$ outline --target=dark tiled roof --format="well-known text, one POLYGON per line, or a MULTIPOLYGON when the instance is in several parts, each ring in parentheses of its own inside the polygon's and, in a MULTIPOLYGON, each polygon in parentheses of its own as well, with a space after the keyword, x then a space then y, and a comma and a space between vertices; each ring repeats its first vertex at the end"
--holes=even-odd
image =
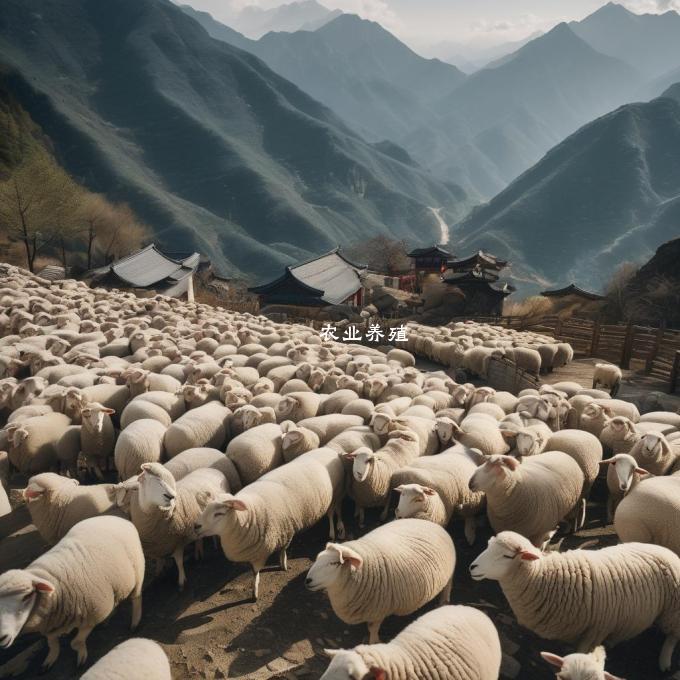
POLYGON ((198 265, 200 258, 199 253, 194 253, 183 259, 174 259, 162 253, 155 245, 151 244, 145 248, 122 259, 111 265, 110 269, 116 276, 129 286, 142 288, 152 286, 168 279, 172 282, 182 280, 192 273, 198 265))
POLYGON ((433 256, 437 255, 441 256, 445 258, 449 258, 453 257, 453 254, 443 249, 438 246, 430 246, 432 247, 420 248, 416 248, 406 255, 412 258, 428 256, 433 256))
POLYGON ((459 260, 452 261, 447 263, 450 268, 457 269, 471 268, 476 265, 479 265, 483 268, 500 270, 507 266, 507 261, 498 258, 481 250, 469 257, 459 260))
POLYGON ((579 296, 589 300, 601 300, 605 297, 602 295, 584 290, 572 283, 572 284, 560 289, 549 290, 541 292, 541 295, 547 297, 563 297, 571 295, 579 296))

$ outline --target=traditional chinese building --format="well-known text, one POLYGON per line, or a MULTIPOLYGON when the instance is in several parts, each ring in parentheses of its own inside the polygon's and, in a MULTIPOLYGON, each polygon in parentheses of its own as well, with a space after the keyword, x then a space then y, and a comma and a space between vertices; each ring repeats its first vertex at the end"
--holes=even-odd
POLYGON ((402 277, 402 288, 416 292, 422 292, 423 286, 428 280, 439 280, 439 278, 446 269, 447 263, 453 256, 453 254, 436 245, 430 247, 413 249, 407 256, 412 259, 411 266, 411 274, 407 277, 402 277), (406 285, 407 280, 410 285, 406 285))
POLYGON ((596 301, 604 299, 602 295, 584 290, 572 283, 572 284, 560 289, 549 290, 541 292, 541 296, 552 298, 560 298, 575 297, 590 301, 596 301))
POLYGON ((462 316, 501 316, 503 312, 503 304, 506 297, 516 290, 514 286, 507 282, 500 281, 500 272, 507 266, 508 262, 483 251, 479 251, 468 258, 448 261, 442 278, 445 283, 455 287, 463 295, 456 308, 456 314, 462 316))
POLYGON ((196 253, 181 255, 175 254, 171 256, 162 252, 154 243, 107 266, 88 272, 93 286, 102 286, 151 290, 173 297, 179 297, 185 294, 193 300, 193 276, 199 264, 200 255, 196 253))
POLYGON ((361 307, 363 303, 363 287, 361 277, 366 270, 365 266, 352 263, 339 252, 339 247, 325 254, 286 268, 282 276, 268 283, 249 288, 249 291, 259 296, 260 308, 270 305, 287 305, 299 307, 317 307, 343 304, 361 307))

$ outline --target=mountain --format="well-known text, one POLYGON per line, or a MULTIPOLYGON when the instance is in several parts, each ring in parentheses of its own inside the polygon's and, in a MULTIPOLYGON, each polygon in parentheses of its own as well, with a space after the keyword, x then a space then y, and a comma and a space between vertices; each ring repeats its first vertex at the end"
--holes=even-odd
POLYGON ((677 82, 669 87, 663 92, 661 96, 670 98, 674 99, 680 103, 680 82, 677 82))
POLYGON ((314 32, 269 33, 249 49, 267 63, 278 73, 291 81, 339 114, 348 124, 370 140, 390 139, 397 142, 415 125, 421 124, 431 117, 430 105, 436 98, 455 89, 466 78, 457 68, 436 60, 428 60, 419 56, 378 24, 349 14, 340 16, 314 32))
POLYGON ((90 189, 130 203, 135 212, 155 229, 159 243, 170 250, 199 249, 226 271, 270 278, 282 265, 377 233, 389 234, 414 242, 434 242, 440 238, 439 224, 430 207, 442 207, 449 223, 466 207, 465 195, 457 186, 440 183, 412 164, 406 164, 372 146, 348 129, 331 111, 276 74, 255 57, 209 37, 200 25, 167 0, 4 0, 0 6, 0 54, 8 72, 1 80, 51 140, 60 163, 90 189))
POLYGON ((233 26, 248 37, 256 39, 270 32, 292 32, 300 30, 313 31, 342 14, 340 10, 331 11, 314 0, 305 0, 282 5, 269 9, 263 9, 255 5, 249 5, 236 15, 233 26))
POLYGON ((634 14, 621 5, 610 2, 581 21, 570 23, 570 28, 580 37, 596 50, 606 55, 625 61, 649 78, 658 77, 675 67, 680 67, 680 14, 672 10, 661 14, 634 14))
POLYGON ((572 282, 589 289, 601 290, 619 262, 649 258, 659 243, 677 236, 680 231, 680 115, 680 103, 670 98, 660 98, 647 103, 625 105, 583 127, 549 152, 543 159, 487 204, 473 210, 467 218, 453 228, 453 238, 464 251, 484 249, 512 261, 512 274, 522 285, 523 292, 535 292, 539 288, 560 286, 572 282))
POLYGON ((639 86, 640 77, 631 67, 618 60, 598 53, 562 23, 547 33, 531 41, 495 68, 487 68, 472 75, 451 94, 439 101, 439 121, 413 132, 408 138, 397 140, 422 164, 427 158, 433 171, 465 186, 472 186, 484 196, 492 196, 541 158, 546 151, 587 122, 627 101, 630 94, 639 86))
POLYGON ((252 46, 255 42, 232 28, 214 19, 210 12, 196 10, 189 5, 179 5, 180 9, 186 14, 200 24, 207 32, 212 37, 244 50, 252 51, 252 46))

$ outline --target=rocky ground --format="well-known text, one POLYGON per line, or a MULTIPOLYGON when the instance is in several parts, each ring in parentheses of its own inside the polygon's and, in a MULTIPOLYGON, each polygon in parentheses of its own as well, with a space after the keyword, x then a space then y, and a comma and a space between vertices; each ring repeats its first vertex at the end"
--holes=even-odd
MULTIPOLYGON (((282 572, 273 564, 261 577, 259 602, 251 601, 251 575, 245 566, 227 563, 220 549, 208 543, 205 560, 197 563, 188 557, 187 572, 189 581, 184 592, 178 594, 174 566, 145 589, 143 621, 135 634, 160 641, 168 653, 175 678, 235 678, 250 679, 319 678, 327 664, 323 648, 351 647, 365 640, 365 627, 344 625, 334 614, 324 593, 309 593, 304 586, 304 575, 317 553, 325 547, 327 526, 323 524, 297 537, 290 548, 289 572, 282 572)), ((491 531, 482 521, 475 545, 467 546, 460 523, 451 527, 458 554, 452 601, 477 606, 490 615, 500 631, 505 654, 502 677, 541 680, 555 677, 538 655, 539 651, 568 652, 564 645, 542 641, 517 624, 496 582, 473 582, 468 575, 468 565, 483 550, 491 531)), ((69 680, 77 676, 75 655, 63 640, 61 657, 51 671, 40 675, 40 663, 46 651, 43 640, 35 636, 24 636, 9 650, 0 650, 0 677, 42 678, 69 680)), ((680 672, 662 677, 655 664, 662 642, 662 635, 653 629, 635 640, 611 649, 607 670, 629 680, 648 680, 661 677, 680 679, 680 672)), ((0 521, 0 571, 25 565, 44 549, 23 508, 0 521)), ((604 487, 600 485, 595 488, 585 529, 575 535, 563 537, 562 550, 587 544, 595 548, 611 544, 616 540, 604 517, 604 487)), ((88 642, 90 659, 94 661, 130 635, 128 628, 130 612, 127 602, 104 624, 95 629, 88 642)), ((550 381, 579 377, 586 383, 592 362, 576 362, 566 372, 550 377, 550 381)), ((388 618, 381 631, 384 640, 393 637, 410 619, 388 618)), ((358 536, 357 527, 349 523, 350 538, 358 536)), ((377 513, 368 517, 374 526, 377 522, 377 513)), ((345 517, 352 516, 348 506, 345 517)))

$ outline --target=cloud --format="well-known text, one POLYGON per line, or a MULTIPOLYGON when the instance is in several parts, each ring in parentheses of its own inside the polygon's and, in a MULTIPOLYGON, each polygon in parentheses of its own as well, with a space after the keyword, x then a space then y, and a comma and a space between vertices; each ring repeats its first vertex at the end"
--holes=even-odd
POLYGON ((680 0, 625 0, 622 4, 630 10, 637 13, 650 13, 657 14, 664 13, 668 11, 673 11, 680 12, 680 0))
POLYGON ((346 13, 351 13, 356 14, 365 19, 377 22, 390 30, 398 30, 403 26, 397 15, 390 7, 386 0, 321 0, 321 4, 331 9, 339 9, 346 13))

